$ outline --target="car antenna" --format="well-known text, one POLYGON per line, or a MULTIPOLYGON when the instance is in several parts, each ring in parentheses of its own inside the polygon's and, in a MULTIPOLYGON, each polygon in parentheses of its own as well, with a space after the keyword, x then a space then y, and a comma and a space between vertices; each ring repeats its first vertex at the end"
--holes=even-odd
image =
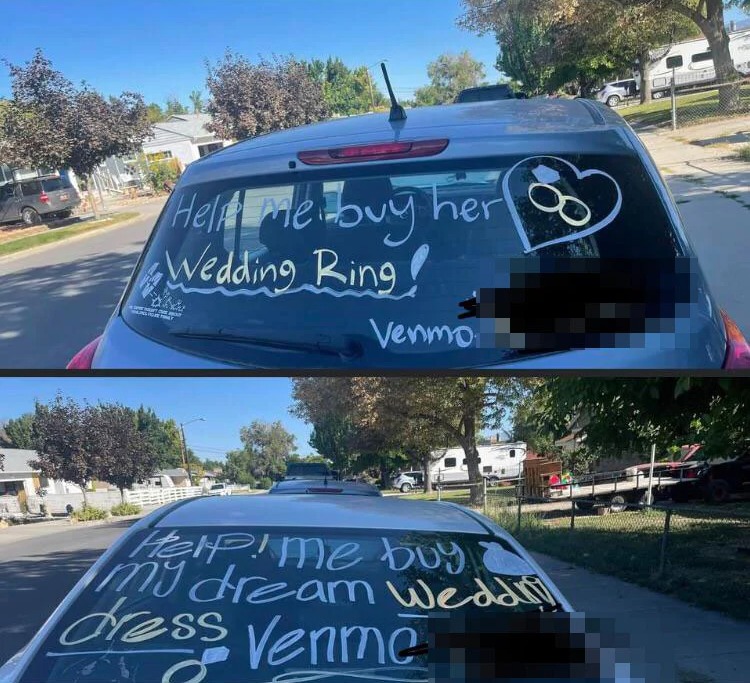
POLYGON ((381 67, 387 88, 391 104, 389 119, 390 122, 399 121, 403 121, 407 118, 405 110, 397 101, 393 91, 386 67, 384 62, 382 62, 381 67))

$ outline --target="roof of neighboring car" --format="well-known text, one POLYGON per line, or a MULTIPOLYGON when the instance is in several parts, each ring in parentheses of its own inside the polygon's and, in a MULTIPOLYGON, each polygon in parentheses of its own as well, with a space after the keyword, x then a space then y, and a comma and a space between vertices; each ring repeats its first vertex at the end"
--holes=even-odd
POLYGON ((267 495, 216 497, 198 497, 180 501, 156 511, 142 521, 148 526, 160 528, 230 526, 289 527, 308 528, 375 529, 432 531, 486 534, 489 530, 465 510, 449 503, 403 500, 396 497, 335 495, 331 494, 292 494, 288 495, 267 495))
POLYGON ((423 139, 447 137, 452 140, 491 137, 497 139, 512 135, 579 133, 605 130, 610 127, 622 128, 626 125, 621 117, 599 103, 582 99, 532 99, 528 100, 501 100, 408 109, 406 122, 389 122, 387 113, 375 113, 336 119, 258 136, 224 148, 190 164, 182 178, 198 175, 211 175, 211 169, 264 156, 288 155, 291 160, 301 150, 323 148, 397 140, 423 139))

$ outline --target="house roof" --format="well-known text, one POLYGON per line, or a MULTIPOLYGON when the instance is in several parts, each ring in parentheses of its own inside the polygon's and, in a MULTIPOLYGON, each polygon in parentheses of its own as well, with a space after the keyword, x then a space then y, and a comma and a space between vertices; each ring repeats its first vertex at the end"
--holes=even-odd
POLYGON ((181 136, 195 140, 201 138, 214 138, 215 136, 206 128, 206 124, 210 123, 211 117, 206 114, 183 114, 179 115, 173 115, 165 121, 154 124, 154 129, 158 129, 181 136))
POLYGON ((175 468, 171 469, 164 469, 157 474, 164 475, 172 477, 187 477, 188 475, 187 471, 183 468, 175 468))
POLYGON ((2 473, 29 474, 38 470, 32 469, 28 464, 29 460, 35 459, 39 456, 35 450, 25 449, 0 448, 0 454, 5 456, 2 463, 2 473))

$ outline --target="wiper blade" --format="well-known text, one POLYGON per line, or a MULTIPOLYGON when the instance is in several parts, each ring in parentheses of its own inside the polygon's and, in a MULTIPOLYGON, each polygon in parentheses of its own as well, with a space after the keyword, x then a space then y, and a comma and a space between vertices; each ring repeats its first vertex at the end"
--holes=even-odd
POLYGON ((352 340, 345 340, 338 344, 331 341, 331 337, 321 335, 322 339, 317 340, 305 339, 296 340, 289 337, 267 337, 247 334, 242 332, 221 328, 217 330, 209 330, 186 328, 169 332, 172 336, 189 339, 216 341, 307 353, 336 356, 345 359, 352 359, 360 357, 363 352, 361 344, 352 340))

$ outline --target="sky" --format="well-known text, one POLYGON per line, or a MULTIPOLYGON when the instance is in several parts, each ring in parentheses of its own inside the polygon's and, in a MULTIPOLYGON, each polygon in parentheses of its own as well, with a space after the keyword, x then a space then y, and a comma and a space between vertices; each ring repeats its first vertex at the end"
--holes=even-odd
MULTIPOLYGON (((188 105, 188 94, 196 88, 205 91, 206 59, 216 63, 228 47, 252 59, 262 56, 291 54, 306 59, 339 56, 347 65, 377 65, 371 72, 385 93, 378 62, 386 58, 390 78, 398 96, 410 97, 414 89, 427 83, 426 65, 444 51, 457 53, 465 50, 484 63, 487 79, 496 80, 500 74, 494 67, 498 50, 493 35, 480 37, 456 27, 456 20, 462 13, 461 0, 410 0, 406 2, 363 0, 129 0, 123 3, 110 0, 38 0, 2 3, 3 26, 0 57, 17 64, 27 61, 40 46, 56 67, 74 82, 85 81, 108 96, 130 89, 142 93, 147 101, 162 102, 172 94, 188 105)), ((7 68, 0 66, 0 96, 7 96, 10 90, 7 68)))
POLYGON ((153 408, 162 419, 173 418, 180 424, 202 416, 205 421, 184 426, 186 442, 201 458, 221 459, 228 450, 241 447, 239 429, 257 419, 268 421, 280 420, 295 437, 299 453, 304 455, 315 452, 308 444, 311 427, 290 414, 292 382, 289 378, 235 378, 193 377, 189 378, 83 377, 59 378, 23 378, 0 378, 0 424, 25 412, 33 412, 35 399, 45 402, 53 399, 58 391, 81 402, 119 402, 137 409, 141 404, 153 408))

